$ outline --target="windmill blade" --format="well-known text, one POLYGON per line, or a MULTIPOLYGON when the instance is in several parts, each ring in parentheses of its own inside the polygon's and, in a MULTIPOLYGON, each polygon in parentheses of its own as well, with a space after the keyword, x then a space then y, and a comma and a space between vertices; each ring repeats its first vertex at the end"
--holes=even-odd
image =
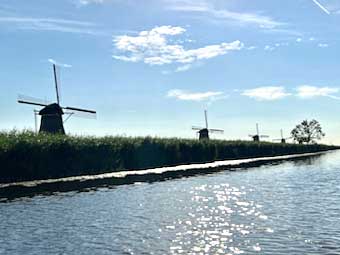
POLYGON ((96 111, 92 110, 85 109, 72 107, 62 107, 67 110, 72 111, 84 112, 92 114, 96 114, 96 111))
POLYGON ((198 131, 204 129, 204 128, 196 126, 192 126, 192 130, 197 130, 198 131))
POLYGON ((249 134, 248 136, 252 138, 256 135, 253 135, 249 134))
POLYGON ((218 133, 223 134, 224 132, 224 130, 216 129, 209 129, 208 128, 209 132, 214 133, 218 133))
POLYGON ((17 98, 18 101, 25 101, 37 104, 46 105, 48 105, 52 103, 50 100, 43 99, 19 94, 17 98))
POLYGON ((60 67, 55 64, 53 64, 53 70, 55 86, 56 91, 57 103, 60 104, 60 67))
POLYGON ((17 102, 20 103, 33 105, 45 107, 46 106, 51 103, 45 100, 36 98, 23 95, 18 95, 18 97, 17 102))
POLYGON ((68 110, 63 113, 66 115, 68 115, 67 119, 71 118, 72 117, 84 118, 89 119, 96 119, 97 117, 96 113, 92 113, 80 111, 72 111, 68 110))
POLYGON ((267 135, 260 135, 260 138, 269 138, 269 136, 267 135))

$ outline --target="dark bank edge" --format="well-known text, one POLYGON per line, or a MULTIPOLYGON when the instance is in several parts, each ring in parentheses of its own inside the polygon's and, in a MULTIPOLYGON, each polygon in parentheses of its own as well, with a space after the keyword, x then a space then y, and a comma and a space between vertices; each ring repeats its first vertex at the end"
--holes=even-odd
POLYGON ((0 199, 8 199, 26 196, 31 196, 38 194, 79 190, 96 187, 115 186, 128 184, 132 184, 138 182, 150 182, 161 181, 169 179, 193 176, 200 174, 207 174, 222 171, 239 169, 259 166, 270 163, 288 161, 320 156, 334 150, 317 152, 268 157, 259 157, 246 159, 242 159, 218 161, 210 163, 196 164, 182 165, 171 167, 166 167, 143 170, 114 172, 95 175, 87 175, 34 181, 28 181, 12 183, 0 183, 0 199))

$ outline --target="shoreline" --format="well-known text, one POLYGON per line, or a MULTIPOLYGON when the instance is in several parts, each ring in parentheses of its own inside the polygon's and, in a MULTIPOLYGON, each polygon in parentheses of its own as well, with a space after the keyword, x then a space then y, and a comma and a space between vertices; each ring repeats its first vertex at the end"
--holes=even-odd
POLYGON ((209 163, 192 164, 169 167, 164 167, 141 170, 134 170, 115 172, 93 175, 86 175, 60 178, 56 179, 49 179, 32 181, 28 181, 8 183, 0 183, 0 198, 4 198, 13 197, 13 192, 17 191, 19 196, 29 195, 33 193, 64 191, 68 191, 106 185, 116 185, 131 184, 137 182, 150 182, 172 178, 175 178, 200 174, 206 174, 221 171, 247 167, 259 166, 267 163, 306 158, 315 156, 319 156, 336 150, 330 150, 318 152, 267 157, 259 157, 244 159, 217 161, 209 163))

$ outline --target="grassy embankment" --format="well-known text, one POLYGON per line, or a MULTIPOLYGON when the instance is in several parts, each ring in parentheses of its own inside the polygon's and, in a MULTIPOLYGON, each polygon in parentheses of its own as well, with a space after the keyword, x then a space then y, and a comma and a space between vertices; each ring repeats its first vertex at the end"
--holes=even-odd
POLYGON ((258 143, 242 141, 234 141, 212 140, 203 142, 189 139, 172 139, 141 137, 134 138, 124 137, 81 137, 41 134, 37 135, 31 132, 14 132, 0 133, 0 182, 7 182, 53 178, 101 173, 124 170, 133 170, 192 163, 212 162, 218 160, 236 159, 265 156, 272 156, 322 151, 337 148, 324 145, 302 145, 290 144, 258 143))

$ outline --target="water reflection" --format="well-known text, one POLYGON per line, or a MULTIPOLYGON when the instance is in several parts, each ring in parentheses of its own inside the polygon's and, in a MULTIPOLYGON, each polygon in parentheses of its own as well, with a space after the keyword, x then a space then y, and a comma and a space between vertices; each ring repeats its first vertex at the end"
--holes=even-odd
POLYGON ((166 226, 165 231, 173 232, 175 237, 170 248, 171 254, 227 254, 240 254, 246 252, 256 252, 261 251, 261 245, 251 238, 253 232, 272 233, 273 231, 264 224, 267 218, 261 210, 262 206, 254 201, 248 200, 246 196, 247 192, 244 186, 237 188, 226 183, 218 185, 209 185, 205 184, 200 186, 194 187, 189 191, 191 198, 190 212, 183 217, 178 218, 171 226, 166 226))

